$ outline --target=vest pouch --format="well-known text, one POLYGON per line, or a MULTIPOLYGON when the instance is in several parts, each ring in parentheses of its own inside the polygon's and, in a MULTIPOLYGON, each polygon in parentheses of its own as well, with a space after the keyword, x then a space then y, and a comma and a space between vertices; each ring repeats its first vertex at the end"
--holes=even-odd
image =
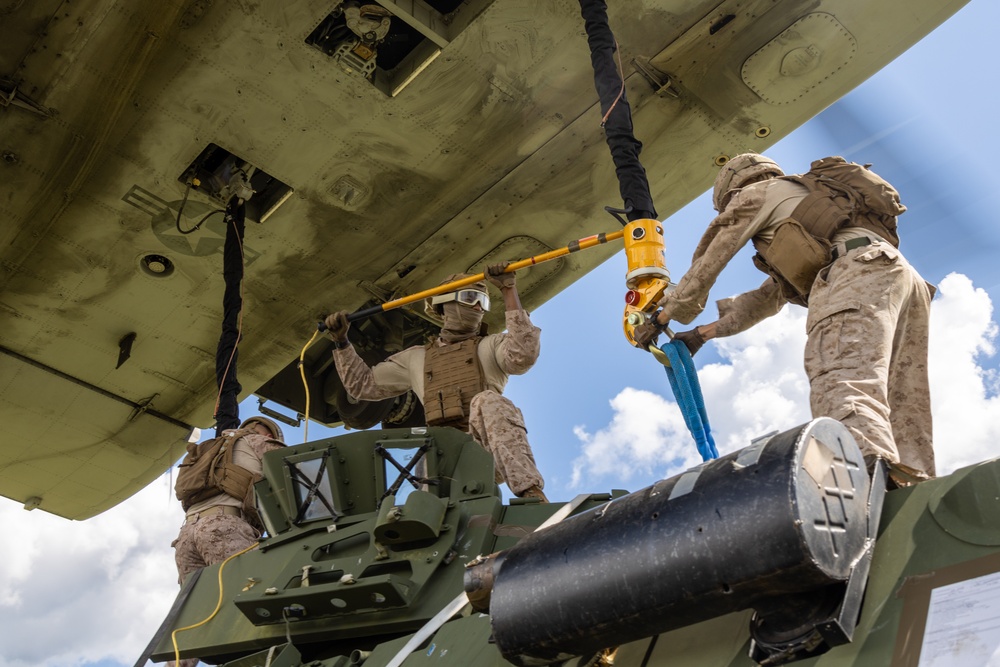
POLYGON ((439 392, 443 415, 443 419, 447 421, 458 420, 463 420, 466 416, 463 408, 462 395, 459 387, 448 387, 439 392))
POLYGON ((772 267, 804 298, 808 296, 818 272, 832 261, 832 256, 829 242, 818 239, 806 231, 798 222, 791 217, 779 222, 773 238, 767 249, 766 261, 772 267))
POLYGON ((428 396, 425 408, 425 415, 428 426, 443 426, 447 425, 463 428, 467 425, 467 416, 464 410, 461 391, 459 387, 452 386, 437 390, 432 396, 428 396))
POLYGON ((752 257, 752 261, 755 267, 762 272, 769 275, 776 276, 777 272, 769 265, 760 252, 759 252, 752 257))
POLYGON ((440 390, 432 393, 425 391, 424 404, 425 420, 429 426, 433 426, 439 423, 443 420, 443 402, 440 390))
POLYGON ((765 258, 767 252, 768 244, 762 240, 754 238, 753 243, 758 252, 752 258, 753 264, 761 271, 769 275, 775 282, 778 285, 782 298, 788 302, 805 307, 809 307, 807 297, 800 294, 782 275, 782 274, 769 264, 765 258))
POLYGON ((233 463, 226 463, 216 468, 213 475, 216 487, 227 494, 237 499, 244 500, 251 486, 256 480, 253 473, 233 463))

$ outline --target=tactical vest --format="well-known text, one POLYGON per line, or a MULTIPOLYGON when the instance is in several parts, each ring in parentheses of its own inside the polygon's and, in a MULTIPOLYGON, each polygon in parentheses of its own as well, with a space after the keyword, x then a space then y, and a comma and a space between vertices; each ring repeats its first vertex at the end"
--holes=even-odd
POLYGON ((809 173, 780 177, 801 184, 810 191, 787 218, 778 222, 771 242, 753 238, 753 244, 758 253, 753 259, 755 266, 775 279, 781 287, 783 295, 790 302, 805 305, 814 280, 819 271, 832 261, 831 240, 842 227, 858 227, 868 229, 898 248, 897 216, 907 209, 899 202, 899 194, 890 184, 865 166, 849 162, 840 157, 829 157, 812 162, 809 173))
POLYGON ((250 488, 260 478, 244 468, 235 464, 233 460, 235 442, 241 437, 256 434, 253 429, 240 429, 198 444, 190 443, 187 447, 187 454, 179 466, 175 488, 175 493, 185 511, 194 505, 222 492, 247 503, 250 488))
POLYGON ((428 426, 449 426, 468 431, 471 399, 486 388, 483 371, 478 355, 478 346, 482 338, 477 337, 440 347, 434 341, 426 346, 424 362, 424 409, 428 426))

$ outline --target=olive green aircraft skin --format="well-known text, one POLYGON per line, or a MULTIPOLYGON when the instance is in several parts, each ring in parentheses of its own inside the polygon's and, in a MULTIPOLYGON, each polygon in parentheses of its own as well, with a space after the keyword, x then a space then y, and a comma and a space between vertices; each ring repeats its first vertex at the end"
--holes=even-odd
MULTIPOLYGON (((363 662, 368 667, 386 667, 414 633, 466 589, 462 576, 470 560, 515 546, 564 505, 517 500, 504 506, 493 482, 493 459, 466 435, 450 428, 367 431, 288 448, 265 456, 265 479, 256 486, 270 535, 258 548, 190 577, 151 649, 156 662, 173 658, 172 631, 198 625, 175 633, 181 657, 199 657, 231 667, 269 664, 284 667, 345 667, 363 662), (381 459, 375 445, 381 445, 404 466, 417 448, 427 444, 426 465, 419 474, 441 482, 422 491, 380 499, 396 478, 396 469, 381 459), (332 517, 321 499, 304 504, 309 478, 339 517, 332 517)), ((919 661, 933 588, 1000 572, 1000 463, 1000 458, 964 468, 951 475, 885 494, 873 560, 853 641, 792 665, 916 667, 919 661)), ((749 628, 752 609, 723 616, 616 647, 615 667, 730 667, 751 666, 749 628)), ((508 664, 492 641, 491 617, 465 608, 398 664, 485 667, 508 664)), ((624 490, 588 496, 570 515, 610 505, 624 490)), ((555 663, 567 667, 584 667, 594 656, 586 655, 555 663)), ((626 564, 609 561, 609 572, 626 564)), ((544 570, 545 560, 531 561, 544 570)))
MULTIPOLYGON (((602 207, 621 204, 612 164, 608 158, 579 5, 570 0, 383 1, 395 30, 406 24, 414 50, 370 81, 307 42, 339 2, 332 0, 249 1, 41 0, 0 4, 0 397, 6 443, 0 452, 0 495, 73 520, 89 518, 130 497, 180 458, 194 428, 211 426, 216 398, 214 356, 221 325, 223 217, 215 215, 190 234, 181 234, 222 204, 216 185, 204 181, 185 195, 190 168, 211 145, 258 171, 252 216, 245 239, 246 277, 239 378, 245 390, 302 413, 306 406, 294 363, 322 313, 366 306, 432 286, 445 274, 535 255, 581 237, 618 228, 602 207)), ((966 0, 680 0, 630 0, 610 3, 610 21, 619 45, 634 122, 660 216, 668 216, 706 189, 726 155, 765 149, 848 92, 964 6, 966 0)), ((535 309, 617 250, 608 246, 528 269, 519 279, 522 302, 535 309)), ((432 328, 416 307, 369 320, 352 334, 365 357, 374 361, 426 336, 432 328)), ((373 416, 341 414, 346 405, 324 341, 306 354, 312 418, 327 424, 373 416)))

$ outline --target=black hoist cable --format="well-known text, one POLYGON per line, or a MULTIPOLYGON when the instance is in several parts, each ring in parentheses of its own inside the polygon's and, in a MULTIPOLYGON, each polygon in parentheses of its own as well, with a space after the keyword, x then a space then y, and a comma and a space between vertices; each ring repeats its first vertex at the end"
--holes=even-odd
POLYGON ((243 244, 245 228, 245 203, 235 196, 230 199, 225 211, 226 233, 224 248, 223 271, 225 286, 223 301, 223 312, 222 331, 217 348, 216 359, 216 377, 219 390, 215 411, 217 438, 224 430, 238 428, 240 423, 238 398, 242 388, 238 380, 237 366, 238 358, 238 347, 242 334, 242 318, 244 263, 243 244))
POLYGON ((608 23, 607 6, 604 0, 580 0, 581 11, 590 48, 596 88, 599 96, 606 139, 614 162, 624 206, 622 211, 630 221, 641 219, 658 219, 652 200, 646 173, 639 160, 642 144, 634 137, 630 106, 626 94, 617 43, 608 23))

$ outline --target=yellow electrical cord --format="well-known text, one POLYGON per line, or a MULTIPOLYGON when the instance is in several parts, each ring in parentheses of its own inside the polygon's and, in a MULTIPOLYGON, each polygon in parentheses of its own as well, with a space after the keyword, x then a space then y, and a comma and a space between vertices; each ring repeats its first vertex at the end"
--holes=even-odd
POLYGON ((196 628, 209 622, 218 612, 221 608, 223 597, 223 583, 222 576, 223 570, 227 563, 234 558, 243 554, 259 546, 258 542, 226 558, 221 564, 218 571, 219 598, 216 607, 210 615, 198 623, 174 630, 171 635, 175 656, 175 664, 180 662, 179 650, 176 635, 180 632, 196 628))
POLYGON ((305 393, 305 412, 304 416, 305 420, 304 435, 304 443, 308 443, 308 429, 310 409, 310 393, 304 370, 304 354, 317 338, 319 331, 314 331, 313 335, 302 349, 299 356, 299 369, 305 393))

